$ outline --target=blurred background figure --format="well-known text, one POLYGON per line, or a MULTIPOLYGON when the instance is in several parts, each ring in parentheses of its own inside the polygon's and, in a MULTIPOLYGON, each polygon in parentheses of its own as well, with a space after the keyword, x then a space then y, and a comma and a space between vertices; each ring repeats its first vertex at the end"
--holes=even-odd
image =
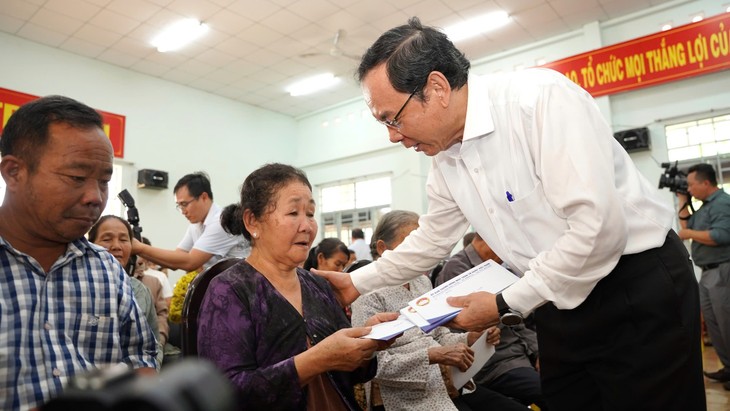
POLYGON ((365 240, 365 236, 363 230, 359 228, 353 228, 351 236, 351 243, 348 248, 356 254, 356 260, 368 260, 372 261, 373 259, 370 248, 368 244, 365 240))
MULTIPOLYGON (((123 267, 127 267, 131 255, 133 232, 131 225, 125 220, 115 215, 107 215, 101 217, 91 229, 88 234, 89 241, 104 248, 112 254, 123 267)), ((160 330, 160 317, 157 312, 155 303, 150 290, 141 280, 128 273, 130 277, 130 282, 136 300, 156 338, 157 344, 157 369, 161 366, 164 354, 164 345, 162 341, 160 330)), ((167 326, 167 317, 165 312, 164 318, 165 326, 167 326)))
POLYGON ((350 261, 351 252, 343 242, 336 238, 324 238, 317 246, 310 249, 307 259, 304 263, 304 269, 309 270, 313 268, 332 271, 343 271, 350 261))

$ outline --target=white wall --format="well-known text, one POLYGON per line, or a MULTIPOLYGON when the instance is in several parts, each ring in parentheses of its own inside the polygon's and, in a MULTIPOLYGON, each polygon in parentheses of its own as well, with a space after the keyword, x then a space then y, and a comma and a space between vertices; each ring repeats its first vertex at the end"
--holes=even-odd
POLYGON ((210 174, 215 201, 222 206, 238 200, 238 188, 247 174, 264 163, 273 161, 293 163, 295 151, 287 149, 296 134, 296 121, 292 118, 236 102, 231 100, 89 59, 0 33, 0 55, 5 56, 0 68, 0 87, 36 95, 61 94, 77 99, 95 108, 126 116, 125 153, 123 161, 114 160, 125 167, 123 183, 136 199, 144 234, 156 245, 165 248, 175 248, 189 224, 175 209, 172 188, 178 179, 189 172, 203 170, 210 174), (169 172, 170 185, 168 190, 136 189, 137 170, 143 168, 157 169, 169 172))

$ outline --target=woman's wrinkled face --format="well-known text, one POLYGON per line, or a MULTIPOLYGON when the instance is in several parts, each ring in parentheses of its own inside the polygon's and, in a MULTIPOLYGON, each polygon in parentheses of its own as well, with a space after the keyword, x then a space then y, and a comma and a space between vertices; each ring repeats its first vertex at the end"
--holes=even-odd
POLYGON ((264 257, 272 262, 288 266, 298 266, 306 260, 310 248, 317 234, 318 226, 315 217, 315 205, 311 191, 308 186, 298 181, 292 181, 281 188, 276 195, 270 210, 261 220, 257 220, 251 227, 246 226, 249 231, 257 234, 252 246, 264 257))
POLYGON ((325 271, 335 271, 342 272, 347 265, 349 261, 349 257, 343 252, 338 250, 329 258, 325 258, 324 253, 319 253, 317 257, 318 261, 317 269, 325 271))
POLYGON ((126 226, 120 221, 115 218, 109 218, 100 225, 97 233, 97 237, 93 243, 104 247, 125 267, 131 255, 132 247, 132 243, 126 226))

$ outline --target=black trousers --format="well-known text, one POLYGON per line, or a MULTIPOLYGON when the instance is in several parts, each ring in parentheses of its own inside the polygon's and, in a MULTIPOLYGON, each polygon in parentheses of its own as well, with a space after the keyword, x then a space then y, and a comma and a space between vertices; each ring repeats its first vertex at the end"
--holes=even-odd
POLYGON ((688 253, 674 231, 670 231, 663 246, 640 253, 622 256, 614 270, 598 283, 587 299, 573 310, 559 310, 551 302, 539 308, 535 316, 538 336, 543 394, 552 410, 603 410, 607 411, 652 410, 702 411, 706 409, 702 362, 698 287, 688 253))

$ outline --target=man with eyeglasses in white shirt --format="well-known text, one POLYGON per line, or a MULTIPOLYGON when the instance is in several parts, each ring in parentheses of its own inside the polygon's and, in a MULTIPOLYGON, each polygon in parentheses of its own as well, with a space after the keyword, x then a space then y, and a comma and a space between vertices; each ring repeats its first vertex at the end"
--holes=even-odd
POLYGON ((331 282, 343 305, 384 286, 401 285, 437 265, 461 239, 470 224, 508 265, 524 276, 501 293, 478 292, 447 300, 452 306, 464 308, 450 325, 475 332, 500 322, 509 326, 534 310, 540 350, 540 369, 543 393, 550 408, 564 411, 593 409, 612 410, 702 410, 706 408, 700 349, 699 293, 688 252, 672 227, 675 212, 658 198, 656 188, 644 178, 617 141, 590 94, 559 73, 541 68, 484 76, 470 75, 470 62, 441 31, 414 19, 383 34, 363 55, 358 72, 365 100, 375 118, 388 128, 389 140, 433 158, 427 181, 428 211, 419 221, 419 226, 395 250, 385 252, 377 261, 351 273, 318 272, 331 282))
POLYGON ((211 266, 221 259, 231 257, 245 258, 250 251, 249 243, 241 236, 235 236, 225 232, 221 225, 220 218, 222 208, 213 202, 213 196, 209 177, 203 171, 182 176, 173 189, 176 200, 176 207, 190 223, 185 235, 175 250, 167 250, 159 248, 134 240, 132 252, 164 267, 189 271, 205 269, 211 266))

